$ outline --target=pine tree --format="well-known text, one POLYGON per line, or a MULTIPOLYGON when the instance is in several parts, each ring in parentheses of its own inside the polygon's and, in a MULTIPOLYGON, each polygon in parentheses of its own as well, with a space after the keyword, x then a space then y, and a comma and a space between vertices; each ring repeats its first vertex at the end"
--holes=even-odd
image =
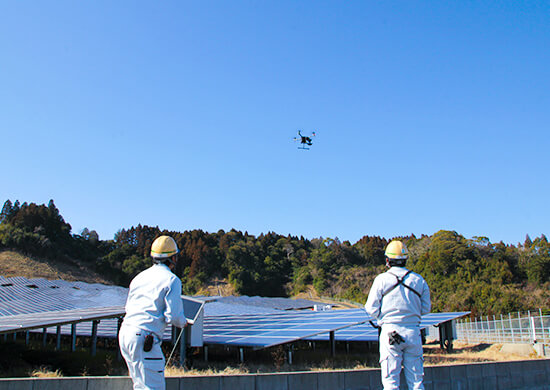
POLYGON ((0 214, 0 224, 6 221, 8 221, 11 214, 13 210, 13 206, 10 200, 8 198, 4 204, 2 210, 0 214))

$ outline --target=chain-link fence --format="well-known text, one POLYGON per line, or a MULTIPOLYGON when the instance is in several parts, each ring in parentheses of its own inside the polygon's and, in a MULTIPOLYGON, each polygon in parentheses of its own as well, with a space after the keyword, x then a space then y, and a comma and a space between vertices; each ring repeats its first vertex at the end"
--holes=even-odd
POLYGON ((540 309, 536 312, 518 313, 510 313, 506 315, 498 315, 477 317, 473 319, 468 318, 458 321, 456 325, 457 340, 468 342, 509 343, 539 343, 550 344, 550 315, 543 315, 540 309))

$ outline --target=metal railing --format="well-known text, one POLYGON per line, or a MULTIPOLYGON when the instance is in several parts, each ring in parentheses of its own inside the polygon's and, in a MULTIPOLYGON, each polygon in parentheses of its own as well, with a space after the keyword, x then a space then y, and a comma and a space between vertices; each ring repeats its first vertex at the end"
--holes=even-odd
POLYGON ((539 308, 538 312, 516 313, 510 313, 506 315, 502 315, 483 316, 478 318, 461 320, 456 323, 456 332, 457 340, 469 342, 508 343, 537 343, 550 344, 550 315, 543 315, 539 308))

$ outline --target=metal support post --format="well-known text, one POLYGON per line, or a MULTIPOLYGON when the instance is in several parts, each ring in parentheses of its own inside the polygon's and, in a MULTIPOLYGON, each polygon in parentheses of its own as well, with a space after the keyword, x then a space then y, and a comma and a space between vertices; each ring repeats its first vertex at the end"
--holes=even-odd
POLYGON ((31 332, 27 331, 25 333, 25 344, 28 345, 29 345, 30 341, 30 333, 31 332))
POLYGON ((538 340, 537 339, 535 323, 535 319, 534 317, 530 317, 530 320, 532 332, 533 337, 532 338, 532 343, 537 343, 538 340))
POLYGON ((75 323, 73 324, 71 324, 71 352, 75 352, 76 350, 76 328, 77 324, 75 323))
POLYGON ((331 357, 335 357, 336 353, 335 337, 335 333, 334 331, 330 331, 329 335, 330 345, 330 351, 331 351, 330 355, 331 357))
POLYGON ((539 315, 541 326, 541 338, 542 336, 541 342, 544 342, 544 325, 542 313, 542 311, 539 307, 539 315))
POLYGON ((240 350, 239 351, 240 363, 244 363, 244 351, 242 347, 238 349, 240 350))
POLYGON ((288 349, 288 364, 291 365, 292 365, 293 351, 293 347, 291 344, 288 349))
POLYGON ((92 356, 96 356, 97 348, 97 333, 98 325, 100 321, 99 320, 95 320, 93 321, 92 322, 92 332, 91 339, 92 337, 91 354, 92 356))
POLYGON ((521 319, 520 312, 518 312, 518 320, 519 326, 520 338, 520 342, 523 341, 523 334, 522 323, 521 319))
POLYGON ((180 338, 180 365, 181 367, 185 367, 186 356, 187 348, 187 327, 179 329, 181 330, 179 331, 183 333, 182 334, 180 338))
POLYGON ((61 326, 58 325, 56 329, 56 345, 55 349, 56 351, 60 351, 61 347, 61 326))
POLYGON ((512 343, 514 343, 514 331, 511 315, 511 313, 509 313, 509 319, 511 335, 512 343))
POLYGON ((494 332, 493 336, 494 338, 496 333, 496 340, 493 341, 501 340, 500 339, 500 333, 496 325, 496 317, 497 316, 493 315, 493 322, 494 332))
POLYGON ((117 361, 121 361, 122 360, 122 356, 119 343, 119 336, 121 327, 123 320, 122 316, 117 319, 117 361))
POLYGON ((46 347, 47 337, 47 328, 43 328, 42 341, 43 347, 46 347))
POLYGON ((500 313, 501 321, 501 342, 504 342, 505 338, 504 325, 503 315, 501 314, 500 313))
POLYGON ((171 342, 173 346, 176 344, 177 340, 177 329, 173 324, 171 327, 171 342))
POLYGON ((17 332, 14 332, 13 335, 13 341, 16 341, 17 337, 17 332))
POLYGON ((208 362, 208 346, 205 345, 203 348, 204 354, 204 361, 207 362, 208 362))

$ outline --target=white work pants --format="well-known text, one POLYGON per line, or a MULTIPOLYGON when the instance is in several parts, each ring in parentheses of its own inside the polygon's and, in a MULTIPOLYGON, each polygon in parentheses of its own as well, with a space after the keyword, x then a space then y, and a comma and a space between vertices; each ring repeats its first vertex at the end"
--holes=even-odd
POLYGON ((127 364, 130 375, 133 381, 133 390, 165 390, 165 380, 164 375, 165 359, 160 346, 161 342, 156 339, 150 352, 143 351, 144 341, 147 333, 137 328, 123 324, 120 330, 119 337, 119 342, 121 353, 127 364))
POLYGON ((420 330, 418 327, 411 328, 403 327, 391 324, 386 324, 382 326, 379 343, 380 349, 380 359, 382 383, 384 390, 398 390, 400 386, 400 374, 402 365, 409 390, 424 390, 423 379, 423 351, 420 330), (390 345, 389 342, 389 336, 394 330, 404 339, 403 343, 390 345))

